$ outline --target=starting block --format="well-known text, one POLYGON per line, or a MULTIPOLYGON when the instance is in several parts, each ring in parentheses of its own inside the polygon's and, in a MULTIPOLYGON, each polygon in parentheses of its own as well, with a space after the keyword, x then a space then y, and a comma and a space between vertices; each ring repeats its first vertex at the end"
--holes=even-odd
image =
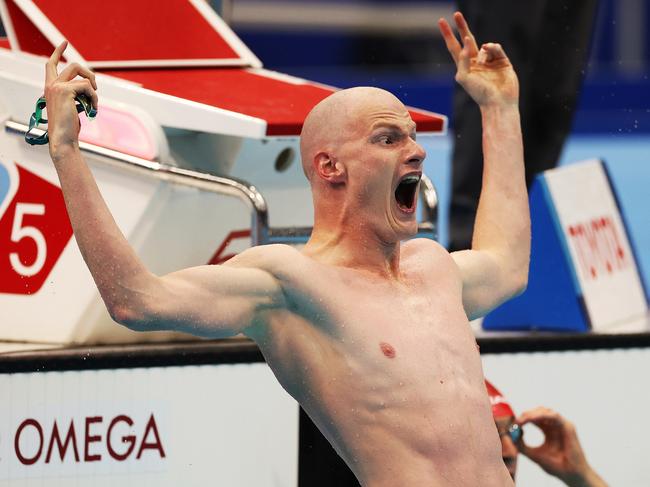
MULTIPOLYGON (((81 8, 71 8, 67 0, 0 0, 0 17, 9 39, 0 39, 0 341, 36 342, 61 345, 185 340, 189 337, 171 333, 137 333, 115 324, 109 316, 74 240, 54 167, 45 148, 28 146, 23 140, 35 102, 43 93, 43 65, 56 45, 66 38, 65 62, 77 62, 96 71, 101 106, 93 123, 81 116, 80 146, 103 196, 124 236, 151 272, 161 275, 190 266, 220 263, 253 244, 296 241, 312 225, 311 194, 299 160, 299 136, 305 116, 315 104, 336 90, 332 87, 263 69, 261 62, 203 0, 183 0, 111 2, 87 0, 81 8)), ((418 140, 446 133, 446 117, 411 107, 411 117, 418 127, 418 140)), ((436 207, 431 187, 426 198, 429 208, 436 207)), ((422 229, 430 236, 433 225, 422 229)), ((35 138, 43 131, 33 127, 35 138)))

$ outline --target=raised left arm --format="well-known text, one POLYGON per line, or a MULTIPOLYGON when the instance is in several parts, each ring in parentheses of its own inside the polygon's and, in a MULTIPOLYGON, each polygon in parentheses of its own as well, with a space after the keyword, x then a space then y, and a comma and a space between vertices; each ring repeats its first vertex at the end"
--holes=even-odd
POLYGON ((462 47, 448 23, 441 18, 439 26, 448 49, 457 65, 456 79, 480 107, 482 119, 484 164, 482 187, 475 223, 471 249, 451 253, 460 270, 463 286, 463 303, 469 319, 481 316, 508 299, 522 292, 527 284, 530 247, 530 219, 524 167, 523 146, 518 105, 519 97, 518 81, 512 66, 500 45, 491 43, 483 44, 479 49, 461 13, 456 11, 454 18, 462 40, 462 47))

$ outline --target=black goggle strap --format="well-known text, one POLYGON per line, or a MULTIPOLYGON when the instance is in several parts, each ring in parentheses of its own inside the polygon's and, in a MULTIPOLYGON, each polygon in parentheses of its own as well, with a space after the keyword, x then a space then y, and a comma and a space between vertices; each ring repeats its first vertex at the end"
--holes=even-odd
MULTIPOLYGON (((36 135, 35 131, 40 123, 47 124, 48 120, 42 117, 42 113, 46 106, 46 100, 43 96, 36 101, 35 110, 30 117, 29 127, 25 135, 25 141, 31 145, 46 145, 49 141, 47 130, 45 130, 41 135, 36 135)), ((97 110, 92 107, 92 103, 86 95, 80 93, 75 99, 76 105, 76 109, 78 113, 84 112, 88 118, 92 120, 97 114, 97 110)))

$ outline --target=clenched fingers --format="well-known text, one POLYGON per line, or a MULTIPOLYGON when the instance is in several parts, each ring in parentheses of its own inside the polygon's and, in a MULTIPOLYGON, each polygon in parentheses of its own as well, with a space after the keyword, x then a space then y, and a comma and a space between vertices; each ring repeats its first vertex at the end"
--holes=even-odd
POLYGON ((59 74, 58 79, 62 81, 69 81, 73 79, 77 76, 88 79, 94 89, 97 89, 95 74, 87 68, 77 63, 73 63, 69 65, 59 74))
POLYGON ((482 45, 477 57, 476 58, 476 63, 485 65, 489 64, 494 67, 504 67, 510 64, 508 58, 500 44, 494 43, 487 43, 482 45))
POLYGON ((57 68, 63 54, 68 44, 65 40, 53 52, 46 64, 46 74, 45 93, 48 101, 52 94, 56 92, 60 93, 71 92, 73 98, 79 94, 85 94, 92 103, 93 108, 98 109, 98 98, 96 92, 97 87, 95 75, 91 70, 77 63, 72 63, 68 65, 59 73, 57 68))
POLYGON ((525 412, 515 421, 522 426, 528 423, 532 423, 541 429, 544 434, 547 441, 556 442, 561 440, 565 434, 572 434, 575 430, 572 424, 558 413, 550 409, 542 407, 539 407, 533 410, 525 412))
POLYGON ((85 94, 91 101, 92 105, 96 110, 98 107, 98 97, 96 92, 89 79, 82 79, 70 81, 68 84, 74 92, 75 96, 81 94, 85 94))
POLYGON ((523 413, 517 418, 517 424, 523 425, 527 423, 532 423, 540 426, 543 424, 561 424, 563 418, 555 411, 545 407, 538 407, 523 413))

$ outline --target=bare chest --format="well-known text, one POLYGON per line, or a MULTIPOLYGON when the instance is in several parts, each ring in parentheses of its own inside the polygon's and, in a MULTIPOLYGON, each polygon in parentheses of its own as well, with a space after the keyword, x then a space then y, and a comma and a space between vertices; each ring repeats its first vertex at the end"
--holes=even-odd
POLYGON ((418 389, 431 390, 430 385, 460 377, 480 375, 480 365, 474 337, 469 328, 457 286, 445 279, 429 280, 415 275, 400 283, 373 282, 363 277, 341 273, 335 276, 319 275, 310 280, 310 298, 296 308, 292 314, 284 316, 276 328, 283 338, 272 342, 281 344, 282 350, 277 351, 278 356, 292 355, 293 372, 296 365, 308 375, 307 380, 319 390, 318 384, 331 390, 341 388, 364 388, 368 396, 411 386, 418 389), (363 378, 362 386, 358 378, 363 378))
POLYGON ((373 292, 357 292, 353 289, 337 300, 345 308, 334 308, 328 316, 331 344, 346 357, 346 365, 352 372, 369 377, 376 377, 388 386, 445 381, 459 373, 468 362, 475 363, 476 354, 475 339, 469 328, 460 298, 448 289, 424 286, 416 289, 407 288, 386 290, 378 289, 373 292))
MULTIPOLYGON (((474 435, 493 430, 493 425, 486 397, 479 354, 462 305, 461 289, 453 274, 441 272, 438 277, 408 272, 400 282, 375 280, 354 272, 305 272, 306 278, 298 282, 292 309, 272 319, 269 339, 263 341, 262 348, 269 363, 285 388, 299 401, 349 464, 375 465, 377 470, 391 458, 401 465, 407 457, 426 470, 434 459, 444 465, 465 455, 474 435)), ((484 461, 483 454, 477 450, 470 455, 473 462, 484 461)))

